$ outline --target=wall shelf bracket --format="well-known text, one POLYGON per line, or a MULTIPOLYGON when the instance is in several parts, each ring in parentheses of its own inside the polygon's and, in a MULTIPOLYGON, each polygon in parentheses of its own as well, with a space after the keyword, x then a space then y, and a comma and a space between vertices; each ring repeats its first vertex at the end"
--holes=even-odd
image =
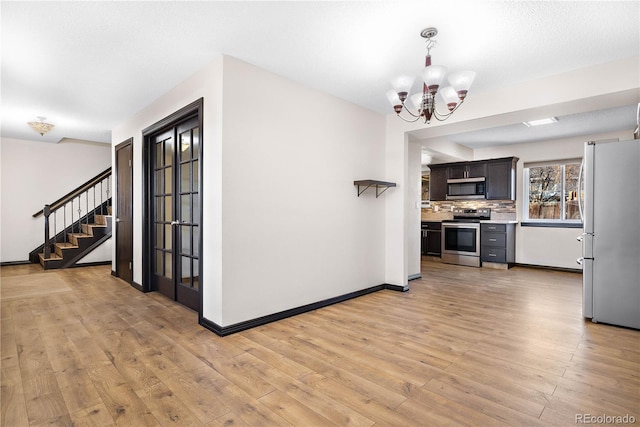
POLYGON ((380 195, 390 187, 396 187, 396 183, 374 180, 358 180, 353 182, 358 188, 358 197, 366 190, 370 187, 376 187, 376 199, 380 195), (382 191, 379 190, 382 189, 382 191))

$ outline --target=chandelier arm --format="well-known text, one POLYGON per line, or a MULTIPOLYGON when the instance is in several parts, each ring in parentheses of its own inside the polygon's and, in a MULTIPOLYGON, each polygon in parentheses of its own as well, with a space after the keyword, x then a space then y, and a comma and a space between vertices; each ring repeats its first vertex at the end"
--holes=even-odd
POLYGON ((410 115, 415 118, 419 118, 421 117, 420 110, 418 115, 414 114, 413 114, 407 106, 406 106, 404 101, 401 101, 401 104, 403 108, 403 111, 407 112, 410 115))
POLYGON ((456 105, 452 110, 447 112, 448 113, 443 114, 439 112, 434 103, 433 117, 440 121, 443 121, 450 117, 462 104, 464 101, 464 99, 457 103, 456 105))
POLYGON ((408 119, 402 116, 398 113, 397 116, 398 117, 402 119, 402 120, 406 122, 411 123, 418 121, 421 117, 422 116, 416 116, 410 113, 411 114, 413 118, 412 119, 408 119))

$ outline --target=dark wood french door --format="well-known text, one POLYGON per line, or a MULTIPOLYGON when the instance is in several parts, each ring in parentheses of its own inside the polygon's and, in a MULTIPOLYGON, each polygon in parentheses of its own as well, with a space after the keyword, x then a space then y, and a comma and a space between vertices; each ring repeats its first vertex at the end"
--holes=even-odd
POLYGON ((132 138, 119 144, 115 147, 116 171, 116 183, 117 187, 115 229, 116 241, 116 256, 115 269, 116 276, 129 283, 133 283, 133 193, 132 170, 132 138))
POLYGON ((165 129, 151 136, 149 140, 151 165, 149 178, 151 199, 150 208, 151 214, 150 240, 152 244, 151 263, 151 290, 155 290, 180 303, 195 310, 199 310, 200 298, 199 267, 200 245, 200 163, 201 153, 199 120, 197 116, 165 129))

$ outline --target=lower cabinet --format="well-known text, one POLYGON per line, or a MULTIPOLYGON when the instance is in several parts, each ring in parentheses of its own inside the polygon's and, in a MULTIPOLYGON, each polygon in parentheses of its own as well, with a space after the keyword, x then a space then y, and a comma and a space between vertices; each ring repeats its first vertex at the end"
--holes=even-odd
POLYGON ((481 230, 480 234, 481 244, 481 261, 502 264, 511 264, 515 263, 515 224, 503 224, 489 223, 487 224, 481 224, 481 230))
POLYGON ((421 249, 421 255, 441 256, 441 222, 422 222, 421 249))

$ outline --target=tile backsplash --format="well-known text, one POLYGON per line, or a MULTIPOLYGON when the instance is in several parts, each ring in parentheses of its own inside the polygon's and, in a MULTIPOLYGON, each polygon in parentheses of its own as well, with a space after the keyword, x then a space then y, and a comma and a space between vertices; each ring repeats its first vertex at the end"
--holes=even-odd
POLYGON ((491 208, 492 219, 516 220, 516 201, 506 200, 459 200, 457 201, 430 201, 431 207, 422 209, 422 220, 439 220, 452 218, 452 208, 465 209, 474 209, 491 208))

